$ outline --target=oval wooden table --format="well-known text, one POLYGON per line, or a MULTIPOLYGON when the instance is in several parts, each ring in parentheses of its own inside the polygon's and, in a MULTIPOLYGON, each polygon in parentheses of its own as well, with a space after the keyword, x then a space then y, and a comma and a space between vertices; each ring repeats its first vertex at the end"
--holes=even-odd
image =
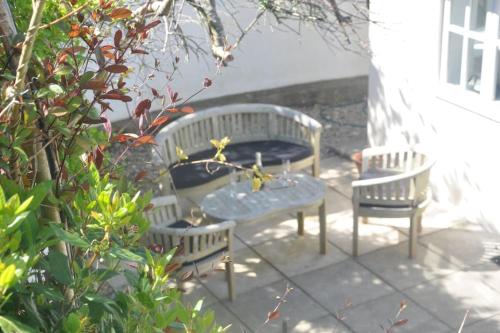
POLYGON ((320 254, 326 254, 326 213, 325 208, 326 184, 321 180, 305 174, 291 174, 285 179, 276 179, 266 183, 260 191, 252 192, 250 180, 227 185, 205 196, 200 205, 201 209, 207 216, 217 220, 233 220, 237 223, 253 222, 264 220, 276 215, 292 212, 297 212, 298 234, 303 236, 304 230, 304 209, 318 208, 320 231, 320 254))

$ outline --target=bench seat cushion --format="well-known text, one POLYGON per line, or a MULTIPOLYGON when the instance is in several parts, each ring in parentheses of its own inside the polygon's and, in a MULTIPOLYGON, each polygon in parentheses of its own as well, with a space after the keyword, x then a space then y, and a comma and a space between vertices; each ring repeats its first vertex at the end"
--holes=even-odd
MULTIPOLYGON (((277 140, 269 140, 231 144, 226 147, 223 152, 226 157, 228 162, 238 164, 247 167, 251 167, 255 162, 255 152, 261 152, 263 166, 273 166, 282 164, 282 161, 287 159, 293 162, 299 161, 313 155, 313 147, 277 140)), ((181 189, 202 185, 228 174, 231 168, 214 164, 209 164, 209 169, 215 171, 212 173, 207 172, 205 163, 199 164, 190 164, 172 168, 170 172, 176 188, 181 189)), ((189 156, 189 161, 201 160, 213 157, 215 153, 215 149, 211 149, 193 154, 189 156)))

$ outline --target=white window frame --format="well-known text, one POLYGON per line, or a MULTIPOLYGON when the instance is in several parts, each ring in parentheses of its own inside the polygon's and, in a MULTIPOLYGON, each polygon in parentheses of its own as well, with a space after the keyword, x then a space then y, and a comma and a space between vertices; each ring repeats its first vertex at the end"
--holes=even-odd
POLYGON ((471 18, 471 4, 475 4, 474 0, 470 0, 465 10, 464 26, 462 27, 451 24, 451 2, 454 0, 445 0, 444 6, 442 36, 442 46, 441 51, 439 97, 452 103, 470 110, 496 119, 500 119, 500 99, 496 99, 497 73, 497 66, 500 61, 497 56, 500 58, 500 53, 496 50, 500 50, 500 0, 488 0, 485 27, 484 31, 479 32, 470 30, 471 18), (481 72, 481 87, 479 93, 467 90, 467 85, 469 46, 469 39, 477 40, 483 42, 483 58, 481 72), (461 69, 460 84, 456 85, 447 82, 448 57, 449 38, 450 32, 458 34, 463 37, 462 50, 461 69))

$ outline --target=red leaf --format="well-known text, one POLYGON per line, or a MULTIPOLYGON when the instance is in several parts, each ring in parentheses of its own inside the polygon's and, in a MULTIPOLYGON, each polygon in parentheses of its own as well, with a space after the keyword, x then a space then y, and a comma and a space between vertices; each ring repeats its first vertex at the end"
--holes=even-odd
POLYGON ((193 108, 189 106, 184 106, 186 107, 182 107, 180 111, 186 113, 193 113, 194 111, 194 109, 193 108))
POLYGON ((171 103, 175 103, 178 99, 178 93, 173 91, 171 87, 169 86, 167 86, 167 91, 171 101, 171 103))
POLYGON ((120 43, 122 38, 122 34, 123 35, 121 30, 117 30, 115 33, 114 38, 114 44, 116 48, 120 48, 120 43))
POLYGON ((128 67, 124 65, 114 64, 115 65, 110 65, 104 68, 107 71, 111 73, 123 73, 127 71, 128 71, 128 67))
POLYGON ((119 134, 114 137, 112 141, 116 142, 125 143, 125 142, 137 139, 139 137, 135 134, 131 133, 122 133, 124 134, 119 134))
POLYGON ((150 109, 152 101, 148 99, 145 99, 138 103, 138 104, 135 109, 134 113, 136 117, 140 117, 145 111, 150 109))
POLYGON ((158 98, 159 97, 159 93, 158 92, 155 88, 151 88, 152 93, 154 97, 158 98))
POLYGON ((145 32, 150 29, 156 26, 161 23, 161 20, 157 20, 153 21, 144 26, 142 29, 138 29, 140 33, 141 32, 145 32))
POLYGON ((123 77, 120 76, 119 80, 117 84, 118 88, 120 89, 124 87, 126 83, 123 81, 123 77))
POLYGON ((398 321, 391 326, 395 327, 402 326, 406 324, 408 321, 408 319, 402 319, 398 321))
POLYGON ((124 95, 117 93, 107 93, 100 96, 101 99, 118 100, 125 102, 129 102, 133 100, 132 99, 130 96, 124 95))
POLYGON ((174 113, 179 112, 179 109, 175 108, 170 108, 166 110, 169 111, 167 112, 174 113))
POLYGON ((57 58, 56 63, 59 64, 65 62, 68 56, 68 54, 66 53, 60 53, 57 58))
POLYGON ((151 144, 156 145, 156 143, 154 139, 151 135, 145 135, 140 137, 136 140, 134 142, 132 145, 133 147, 137 147, 146 144, 151 144))
POLYGON ((132 49, 131 52, 133 54, 147 54, 145 55, 150 54, 146 51, 141 49, 132 49))
POLYGON ((203 86, 206 88, 210 87, 212 84, 212 80, 208 79, 210 78, 205 78, 203 82, 203 86))
POLYGON ((143 170, 142 170, 140 171, 139 171, 135 177, 135 180, 136 182, 141 180, 147 175, 147 171, 143 170))
POLYGON ((79 36, 81 31, 80 26, 79 24, 73 24, 72 23, 70 33, 69 31, 68 36, 71 38, 75 38, 79 36))
POLYGON ((192 279, 194 275, 193 272, 194 271, 188 271, 183 274, 182 273, 181 280, 183 281, 187 281, 192 279))
POLYGON ((268 313, 268 321, 273 320, 279 319, 280 315, 280 314, 279 310, 274 310, 268 313))
POLYGON ((100 90, 105 88, 106 86, 105 82, 104 80, 96 79, 92 79, 94 80, 89 80, 81 84, 81 88, 84 89, 100 90))
POLYGON ((151 123, 151 127, 159 126, 163 124, 169 120, 170 118, 170 116, 165 115, 157 118, 151 123))
POLYGON ((80 46, 75 46, 67 48, 66 48, 62 50, 62 52, 67 53, 73 55, 82 52, 86 50, 84 47, 80 46))
POLYGON ((112 45, 105 45, 100 47, 102 52, 108 51, 114 48, 112 45))
POLYGON ((175 271, 182 266, 182 265, 176 262, 168 264, 167 264, 164 269, 165 274, 168 274, 175 271))
POLYGON ((109 15, 111 18, 116 19, 121 19, 130 17, 132 13, 133 12, 126 8, 114 8, 109 15))
POLYGON ((107 119, 103 117, 100 117, 99 119, 87 117, 83 117, 85 118, 82 118, 82 123, 87 124, 103 124, 107 122, 107 119))
POLYGON ((98 170, 99 169, 100 169, 102 165, 104 157, 103 153, 102 152, 99 148, 96 148, 94 155, 94 162, 98 170))

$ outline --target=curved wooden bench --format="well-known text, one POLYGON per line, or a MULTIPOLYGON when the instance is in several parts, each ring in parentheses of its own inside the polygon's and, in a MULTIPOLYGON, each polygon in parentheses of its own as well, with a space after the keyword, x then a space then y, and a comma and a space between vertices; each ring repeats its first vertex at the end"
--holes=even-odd
MULTIPOLYGON (((272 154, 263 154, 263 165, 266 172, 279 172, 281 168, 280 152, 287 150, 292 155, 291 162, 291 170, 299 170, 311 167, 314 177, 319 174, 320 164, 320 142, 321 124, 307 115, 286 107, 266 104, 234 104, 202 110, 182 117, 169 124, 160 131, 156 137, 156 141, 159 145, 162 163, 168 169, 164 171, 163 184, 163 192, 168 193, 174 188, 177 193, 185 198, 206 193, 228 183, 229 179, 228 170, 222 169, 216 177, 212 175, 205 180, 198 180, 192 184, 182 184, 178 186, 180 182, 175 179, 177 168, 173 171, 170 167, 179 161, 176 152, 176 147, 182 148, 186 154, 194 160, 205 157, 210 156, 210 139, 220 139, 227 136, 232 142, 226 149, 229 162, 240 163, 244 165, 253 162, 254 157, 248 158, 252 153, 253 145, 259 149, 271 149, 272 154), (244 152, 245 158, 244 162, 238 160, 238 151, 241 147, 244 152), (300 156, 294 156, 293 152, 298 152, 300 156)), ((183 180, 191 180, 189 174, 183 180)), ((201 165, 201 172, 206 172, 201 165)))

